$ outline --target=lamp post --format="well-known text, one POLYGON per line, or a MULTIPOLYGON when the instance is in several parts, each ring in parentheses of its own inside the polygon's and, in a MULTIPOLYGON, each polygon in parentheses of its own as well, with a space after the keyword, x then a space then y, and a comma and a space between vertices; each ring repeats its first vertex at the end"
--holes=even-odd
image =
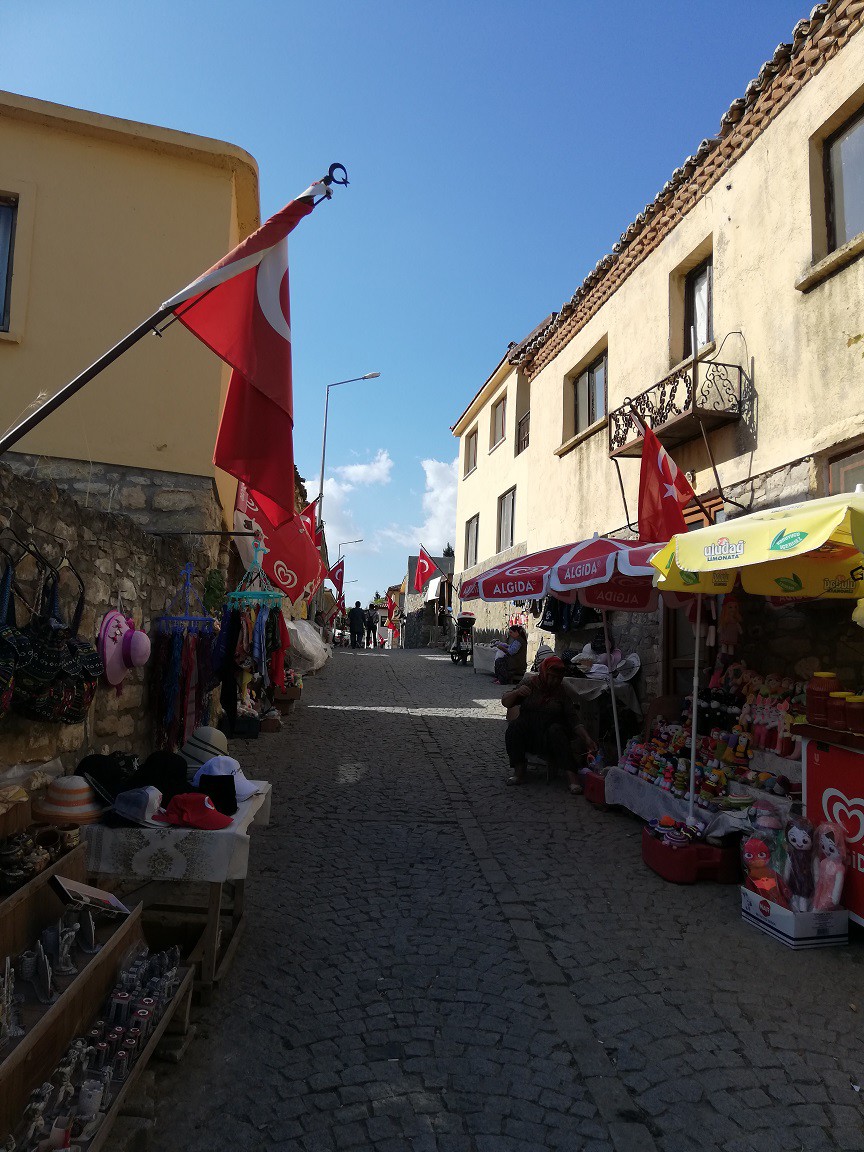
POLYGON ((359 539, 346 541, 340 543, 338 552, 337 561, 342 558, 342 550, 345 545, 350 544, 356 543, 363 542, 363 538, 357 538, 359 539))
POLYGON ((348 383, 374 379, 380 377, 380 372, 371 372, 359 377, 334 382, 326 386, 322 444, 322 451, 318 501, 317 505, 318 513, 318 524, 319 530, 323 525, 323 518, 322 514, 324 475, 326 448, 327 429, 329 406, 329 395, 330 389, 348 383))

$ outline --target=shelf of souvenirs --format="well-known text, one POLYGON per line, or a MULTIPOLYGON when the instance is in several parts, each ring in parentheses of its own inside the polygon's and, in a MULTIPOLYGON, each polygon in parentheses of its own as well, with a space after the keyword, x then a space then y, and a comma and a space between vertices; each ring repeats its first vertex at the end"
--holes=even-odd
POLYGON ((831 744, 847 748, 855 751, 864 752, 864 734, 856 733, 811 724, 805 722, 792 724, 792 731, 795 736, 805 737, 819 742, 831 744))

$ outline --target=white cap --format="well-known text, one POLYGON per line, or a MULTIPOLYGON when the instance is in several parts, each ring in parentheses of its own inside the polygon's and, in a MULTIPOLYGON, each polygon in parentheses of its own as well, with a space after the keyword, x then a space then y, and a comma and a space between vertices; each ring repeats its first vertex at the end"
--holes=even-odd
POLYGON ((259 791, 258 786, 247 780, 237 760, 226 756, 218 756, 212 758, 204 763, 195 774, 193 781, 194 786, 199 786, 201 776, 209 775, 232 775, 234 778, 236 798, 238 803, 246 800, 259 791))

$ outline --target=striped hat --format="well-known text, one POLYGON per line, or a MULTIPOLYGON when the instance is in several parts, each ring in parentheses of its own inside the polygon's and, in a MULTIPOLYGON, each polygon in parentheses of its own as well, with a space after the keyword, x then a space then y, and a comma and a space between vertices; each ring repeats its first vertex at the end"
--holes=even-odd
POLYGON ((223 732, 216 728, 208 726, 203 726, 196 729, 190 738, 181 749, 181 753, 190 769, 197 769, 201 767, 212 758, 227 755, 228 751, 228 743, 227 738, 223 732))
POLYGON ((104 811, 104 804, 100 803, 92 788, 82 776, 73 775, 55 778, 49 786, 43 798, 33 802, 32 808, 33 816, 38 819, 59 820, 65 823, 88 824, 97 822, 104 811))

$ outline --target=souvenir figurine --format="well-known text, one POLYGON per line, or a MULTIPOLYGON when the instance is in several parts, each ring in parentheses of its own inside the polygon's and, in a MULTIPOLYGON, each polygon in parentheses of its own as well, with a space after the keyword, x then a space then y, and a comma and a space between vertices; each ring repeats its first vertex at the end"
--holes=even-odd
POLYGON ((811 907, 815 911, 832 911, 839 908, 845 879, 846 844, 844 831, 839 825, 830 823, 819 824, 816 833, 816 857, 814 865, 815 890, 811 907))
POLYGON ((784 836, 786 853, 786 862, 784 868, 784 880, 790 894, 790 905, 793 912, 809 912, 815 886, 813 862, 814 839, 812 823, 802 817, 789 817, 784 836))
POLYGON ((40 941, 36 946, 35 957, 35 970, 33 978, 33 982, 37 997, 42 1003, 47 1004, 53 1003, 58 997, 53 988, 53 979, 52 970, 47 956, 40 941))
POLYGON ((24 1147, 28 1147, 32 1144, 37 1133, 43 1132, 45 1128, 45 1123, 43 1115, 53 1091, 53 1085, 49 1082, 44 1082, 40 1088, 34 1090, 31 1094, 24 1112, 24 1122, 28 1125, 24 1140, 24 1147))
POLYGON ((77 943, 82 952, 89 955, 94 954, 100 950, 101 946, 95 940, 95 922, 90 908, 81 911, 78 923, 79 929, 77 943))
POLYGON ((771 865, 771 847, 765 840, 753 835, 742 842, 742 861, 746 874, 745 887, 768 900, 785 907, 787 904, 780 886, 780 877, 771 865))

